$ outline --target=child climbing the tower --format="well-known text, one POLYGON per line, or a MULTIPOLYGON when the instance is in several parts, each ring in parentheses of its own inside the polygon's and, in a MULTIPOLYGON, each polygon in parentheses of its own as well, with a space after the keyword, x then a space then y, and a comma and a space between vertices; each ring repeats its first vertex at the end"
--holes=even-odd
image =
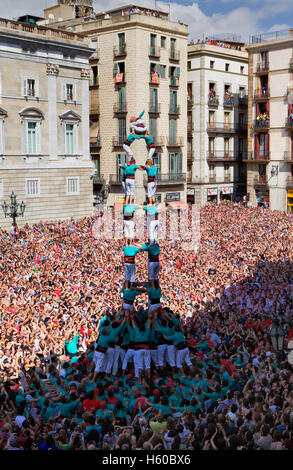
POLYGON ((127 161, 130 161, 133 157, 133 153, 130 147, 134 140, 137 140, 142 138, 145 139, 146 144, 148 149, 148 156, 147 158, 152 160, 152 158, 155 152, 155 146, 150 135, 149 136, 148 128, 142 118, 144 111, 142 111, 137 118, 132 116, 130 120, 130 133, 124 142, 123 147, 127 155, 127 161))

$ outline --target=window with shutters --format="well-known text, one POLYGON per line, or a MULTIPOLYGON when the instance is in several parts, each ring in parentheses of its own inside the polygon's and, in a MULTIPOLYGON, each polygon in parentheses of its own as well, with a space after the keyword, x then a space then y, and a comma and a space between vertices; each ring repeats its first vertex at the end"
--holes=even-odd
POLYGON ((22 91, 22 95, 27 98, 38 98, 39 96, 39 81, 33 78, 23 78, 23 82, 22 87, 23 87, 22 91))
POLYGON ((215 179, 215 166, 214 164, 210 164, 209 167, 209 176, 210 180, 213 179, 215 179))
POLYGON ((177 91, 175 90, 170 90, 170 113, 175 114, 179 113, 178 112, 177 101, 177 91))
POLYGON ((124 117, 119 117, 118 120, 118 142, 121 146, 123 144, 126 137, 126 118, 124 117))
POLYGON ((79 195, 80 191, 79 190, 79 177, 68 177, 66 178, 67 182, 67 195, 79 195))
POLYGON ((154 152, 153 159, 153 163, 159 165, 157 176, 159 177, 156 179, 160 180, 161 178, 161 153, 156 152, 155 154, 154 152))
POLYGON ((157 113, 158 111, 158 92, 157 88, 153 87, 150 87, 150 112, 157 113))
POLYGON ((40 180, 38 179, 26 179, 26 197, 39 197, 40 195, 40 180))
POLYGON ((168 169, 169 177, 174 177, 178 176, 182 174, 182 154, 177 152, 169 152, 168 165, 168 169))
POLYGON ((75 153, 74 136, 74 124, 70 124, 66 123, 65 126, 65 154, 73 154, 75 153))
POLYGON ((119 48, 119 55, 124 55, 125 51, 125 33, 120 33, 118 34, 119 48))
POLYGON ((71 101, 76 101, 76 86, 72 83, 66 83, 64 84, 63 95, 63 100, 66 101, 73 102, 71 101))
POLYGON ((123 62, 117 62, 119 63, 114 63, 113 74, 115 79, 115 83, 118 85, 120 83, 125 83, 125 63, 123 62))
POLYGON ((158 142, 157 141, 157 118, 150 117, 149 120, 149 130, 150 136, 151 136, 154 143, 158 142))
POLYGON ((22 134, 22 150, 23 154, 28 155, 41 154, 42 147, 41 143, 41 123, 44 118, 44 115, 42 111, 34 107, 30 107, 23 110, 19 113, 21 118, 22 134))
POLYGON ((169 119, 169 145, 176 144, 176 119, 169 119))

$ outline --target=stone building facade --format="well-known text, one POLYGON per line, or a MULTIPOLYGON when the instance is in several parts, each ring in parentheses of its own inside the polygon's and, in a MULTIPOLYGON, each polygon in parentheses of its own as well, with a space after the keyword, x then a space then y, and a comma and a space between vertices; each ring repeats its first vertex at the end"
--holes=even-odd
MULTIPOLYGON (((13 189, 19 202, 23 201, 27 204, 24 217, 18 219, 18 224, 33 223, 43 220, 64 219, 70 217, 78 218, 92 214, 92 164, 89 152, 89 57, 92 52, 85 38, 68 31, 59 31, 52 29, 4 19, 0 19, 0 176, 0 200, 9 202, 9 195, 13 189)), ((0 217, 1 227, 9 226, 11 220, 5 219, 1 208, 0 217)))
MULTIPOLYGON (((187 136, 186 132, 187 110, 186 94, 187 74, 187 43, 188 29, 186 25, 169 21, 168 14, 140 8, 130 5, 80 20, 64 21, 54 27, 70 28, 90 39, 94 52, 90 58, 91 72, 90 94, 91 98, 90 111, 91 128, 90 133, 91 145, 90 149, 95 168, 94 183, 94 192, 98 192, 107 186, 109 192, 106 204, 111 205, 124 199, 119 164, 124 162, 126 157, 122 144, 129 131, 130 116, 137 116, 144 109, 144 117, 156 145, 155 161, 161 165, 157 193, 157 200, 186 200, 186 150, 187 136)), ((148 155, 144 140, 140 140, 131 146, 138 164, 144 164, 148 155)), ((145 200, 146 184, 145 174, 137 170, 136 200, 141 202, 145 200)))

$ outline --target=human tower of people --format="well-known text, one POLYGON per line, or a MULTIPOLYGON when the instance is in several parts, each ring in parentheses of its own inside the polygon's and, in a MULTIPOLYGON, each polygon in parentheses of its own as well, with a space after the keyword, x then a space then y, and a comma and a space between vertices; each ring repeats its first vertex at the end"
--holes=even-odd
POLYGON ((159 219, 159 211, 164 210, 155 200, 159 165, 154 164, 152 158, 155 151, 155 147, 149 134, 147 127, 142 119, 143 111, 138 118, 131 117, 130 134, 125 141, 124 148, 127 154, 127 163, 120 165, 124 173, 122 180, 125 196, 123 211, 125 246, 123 246, 125 279, 123 290, 123 302, 122 307, 114 318, 103 317, 99 324, 99 336, 95 344, 95 380, 101 372, 115 376, 120 369, 125 373, 130 363, 134 363, 135 378, 140 381, 150 382, 151 365, 161 370, 168 364, 174 373, 177 368, 183 374, 183 363, 192 367, 189 352, 181 326, 180 318, 169 308, 162 309, 161 304, 162 293, 159 282, 160 260, 160 247, 158 241, 159 219), (146 170, 148 177, 148 186, 147 191, 148 205, 134 204, 135 182, 135 173, 137 169, 146 170), (147 218, 147 230, 148 242, 139 245, 134 243, 135 229, 134 213, 140 209, 144 210, 147 218), (148 151, 148 158, 145 166, 137 165, 130 147, 133 140, 145 138, 148 151), (137 253, 148 252, 148 282, 136 282, 136 271, 135 260, 137 253), (138 312, 134 311, 135 298, 143 294, 148 294, 148 309, 138 312))

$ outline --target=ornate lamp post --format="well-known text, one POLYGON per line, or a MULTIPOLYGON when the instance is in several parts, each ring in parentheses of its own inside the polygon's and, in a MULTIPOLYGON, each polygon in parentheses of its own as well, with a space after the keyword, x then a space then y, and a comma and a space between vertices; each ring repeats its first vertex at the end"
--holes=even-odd
POLYGON ((13 191, 12 192, 10 196, 11 203, 7 204, 5 200, 3 204, 2 203, 2 208, 6 219, 7 216, 12 218, 13 220, 13 224, 16 225, 16 218, 20 216, 24 216, 25 209, 26 205, 22 200, 21 204, 17 203, 16 198, 16 197, 13 191))

